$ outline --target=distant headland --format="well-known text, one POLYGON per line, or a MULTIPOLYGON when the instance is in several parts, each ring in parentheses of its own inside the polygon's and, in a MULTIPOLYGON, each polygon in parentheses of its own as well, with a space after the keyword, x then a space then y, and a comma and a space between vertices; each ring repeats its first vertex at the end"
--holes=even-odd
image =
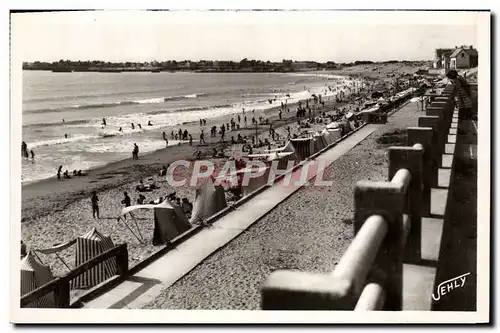
MULTIPOLYGON (((336 63, 332 61, 325 62, 284 60, 280 62, 275 62, 255 60, 249 60, 246 58, 238 62, 232 61, 213 61, 209 60, 191 61, 187 60, 181 61, 177 61, 173 60, 160 62, 156 61, 148 62, 108 62, 95 60, 93 61, 82 61, 60 60, 56 62, 41 62, 39 61, 23 63, 23 70, 43 70, 66 73, 71 72, 105 72, 109 73, 132 72, 150 72, 154 73, 165 72, 187 71, 202 72, 277 72, 281 73, 307 71, 322 70, 333 70, 353 66, 377 63, 372 61, 357 61, 349 63, 336 63)), ((392 60, 379 63, 396 63, 403 62, 414 63, 414 61, 403 61, 392 60)))

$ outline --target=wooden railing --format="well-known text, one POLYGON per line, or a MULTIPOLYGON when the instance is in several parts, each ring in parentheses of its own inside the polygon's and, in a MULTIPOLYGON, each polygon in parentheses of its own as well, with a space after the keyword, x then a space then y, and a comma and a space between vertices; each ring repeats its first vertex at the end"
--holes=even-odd
POLYGON ((402 310, 403 298, 403 260, 407 262, 418 262, 421 258, 422 217, 430 216, 431 198, 431 188, 438 185, 438 171, 454 112, 453 89, 450 85, 426 110, 426 116, 419 117, 418 126, 407 128, 408 147, 390 147, 388 153, 389 159, 388 182, 361 181, 357 183, 354 196, 355 209, 354 220, 355 237, 332 273, 322 274, 288 270, 279 270, 272 273, 261 288, 261 308, 267 310, 402 310))
POLYGON ((93 258, 72 270, 62 277, 59 277, 21 297, 21 307, 25 307, 42 297, 53 292, 55 303, 55 308, 66 308, 70 307, 70 284, 71 280, 88 271, 94 267, 107 260, 112 258, 116 258, 117 270, 117 275, 122 276, 128 274, 128 255, 127 244, 120 244, 105 252, 93 258))

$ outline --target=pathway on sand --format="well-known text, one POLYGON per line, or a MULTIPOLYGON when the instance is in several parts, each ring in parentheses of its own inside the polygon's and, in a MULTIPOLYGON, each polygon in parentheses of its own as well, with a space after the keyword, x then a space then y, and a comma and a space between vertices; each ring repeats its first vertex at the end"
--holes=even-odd
POLYGON ((215 253, 170 287, 165 290, 144 308, 161 309, 259 309, 260 303, 259 288, 272 271, 285 268, 321 272, 328 272, 333 270, 336 264, 351 242, 353 237, 352 223, 354 186, 358 180, 386 180, 387 174, 386 148, 392 145, 406 145, 406 137, 398 130, 417 125, 417 119, 422 113, 416 111, 416 104, 408 104, 390 118, 387 125, 377 125, 376 131, 348 152, 333 162, 325 171, 323 179, 334 181, 333 185, 328 187, 307 187, 300 189, 285 201, 235 239, 215 253))

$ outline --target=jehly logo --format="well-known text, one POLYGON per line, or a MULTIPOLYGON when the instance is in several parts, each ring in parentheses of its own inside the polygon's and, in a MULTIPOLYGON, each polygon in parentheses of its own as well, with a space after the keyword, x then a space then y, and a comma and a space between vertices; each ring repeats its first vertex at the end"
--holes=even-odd
POLYGON ((437 297, 434 296, 434 292, 432 295, 433 300, 436 301, 440 300, 441 297, 453 290, 458 288, 462 288, 465 284, 467 275, 470 275, 470 271, 469 273, 464 274, 443 282, 438 285, 437 290, 437 297))

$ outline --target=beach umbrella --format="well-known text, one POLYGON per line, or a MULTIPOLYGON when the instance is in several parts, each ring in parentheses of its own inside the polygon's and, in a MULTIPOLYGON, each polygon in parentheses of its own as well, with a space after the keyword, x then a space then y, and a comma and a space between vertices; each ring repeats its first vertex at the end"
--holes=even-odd
MULTIPOLYGON (((53 280, 54 277, 49 267, 44 265, 36 259, 34 254, 31 250, 21 261, 21 297, 53 280)), ((48 308, 55 307, 54 295, 53 293, 49 293, 24 307, 33 308, 48 308)))

